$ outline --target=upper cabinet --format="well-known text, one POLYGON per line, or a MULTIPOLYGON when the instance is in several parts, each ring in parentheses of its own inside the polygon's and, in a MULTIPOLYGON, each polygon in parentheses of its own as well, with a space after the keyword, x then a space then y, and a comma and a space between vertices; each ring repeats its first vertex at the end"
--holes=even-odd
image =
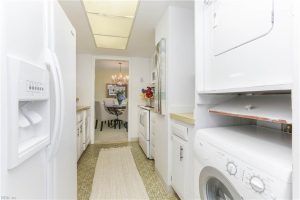
POLYGON ((220 0, 212 1, 208 0, 206 1, 196 1, 196 37, 197 47, 204 50, 196 50, 196 62, 197 68, 202 68, 196 72, 201 74, 202 78, 197 87, 198 92, 227 92, 278 90, 289 90, 291 86, 292 74, 292 21, 291 0, 220 0))

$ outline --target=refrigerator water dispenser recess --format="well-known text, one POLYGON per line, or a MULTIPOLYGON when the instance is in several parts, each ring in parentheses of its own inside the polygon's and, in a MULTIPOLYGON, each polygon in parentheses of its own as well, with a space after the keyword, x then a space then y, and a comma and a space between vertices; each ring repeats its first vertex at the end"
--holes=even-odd
POLYGON ((50 142, 50 110, 49 87, 49 73, 46 66, 38 66, 14 57, 8 56, 7 61, 8 65, 8 124, 9 135, 8 140, 8 170, 16 167, 26 160, 46 147, 50 142))

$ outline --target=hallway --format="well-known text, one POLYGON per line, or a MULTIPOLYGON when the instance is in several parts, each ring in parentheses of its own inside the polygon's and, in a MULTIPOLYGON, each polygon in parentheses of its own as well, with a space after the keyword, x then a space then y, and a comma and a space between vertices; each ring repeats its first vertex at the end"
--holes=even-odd
POLYGON ((108 127, 107 124, 105 124, 102 131, 99 130, 99 127, 96 131, 95 129, 95 144, 108 144, 123 143, 128 141, 128 134, 126 131, 126 130, 122 124, 122 129, 116 128, 116 129, 108 127))
POLYGON ((167 199, 170 200, 174 200, 179 199, 175 195, 169 194, 164 190, 162 182, 158 176, 155 171, 154 165, 154 161, 147 159, 136 141, 131 143, 109 144, 98 144, 90 145, 87 149, 83 154, 78 162, 77 182, 78 186, 78 200, 88 200, 91 193, 94 174, 99 152, 103 148, 105 148, 131 146, 131 150, 138 170, 141 176, 147 192, 150 199, 157 200, 167 199))

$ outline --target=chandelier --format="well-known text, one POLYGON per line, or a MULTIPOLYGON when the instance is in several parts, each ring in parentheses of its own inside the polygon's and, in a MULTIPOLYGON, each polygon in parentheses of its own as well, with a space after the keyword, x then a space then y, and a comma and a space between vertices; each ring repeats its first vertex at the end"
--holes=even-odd
POLYGON ((117 63, 120 65, 119 70, 119 74, 115 74, 111 76, 113 77, 111 77, 113 82, 114 83, 118 85, 126 85, 128 83, 129 77, 128 75, 123 75, 121 71, 121 67, 122 63, 121 62, 117 63))

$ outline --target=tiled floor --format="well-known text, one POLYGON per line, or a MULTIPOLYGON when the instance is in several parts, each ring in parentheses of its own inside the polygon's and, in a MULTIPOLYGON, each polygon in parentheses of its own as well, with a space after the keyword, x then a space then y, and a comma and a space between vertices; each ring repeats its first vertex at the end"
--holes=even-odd
POLYGON ((115 128, 110 128, 106 125, 105 124, 102 131, 99 130, 99 127, 95 132, 95 143, 98 144, 106 144, 119 143, 123 143, 128 141, 128 133, 127 133, 125 128, 123 126, 120 130, 119 128, 113 129, 115 128))
POLYGON ((133 142, 135 143, 110 144, 98 144, 90 145, 87 149, 83 154, 78 163, 78 176, 77 174, 78 182, 78 200, 88 200, 91 192, 92 187, 92 183, 99 151, 103 148, 117 147, 124 146, 132 146, 131 150, 137 167, 145 186, 148 193, 149 198, 155 200, 175 200, 178 198, 172 194, 167 193, 164 189, 163 185, 155 171, 154 166, 154 160, 148 160, 145 156, 138 144, 139 143, 133 142))

